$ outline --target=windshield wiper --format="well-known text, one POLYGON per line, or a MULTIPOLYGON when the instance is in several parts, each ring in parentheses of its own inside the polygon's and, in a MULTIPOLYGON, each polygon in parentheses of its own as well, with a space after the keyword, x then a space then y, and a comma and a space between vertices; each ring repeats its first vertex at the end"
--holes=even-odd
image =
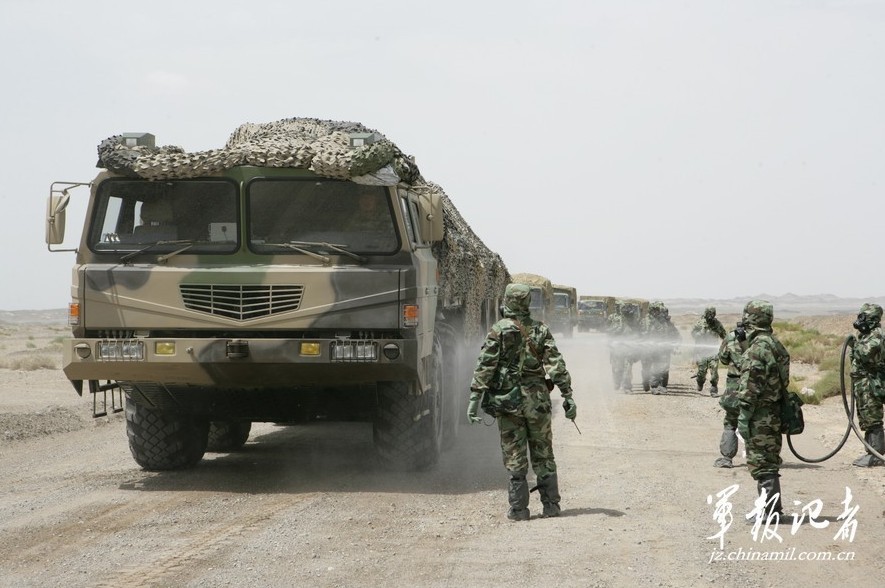
POLYGON ((158 262, 163 263, 169 258, 188 249, 194 245, 194 241, 190 240, 160 240, 152 243, 138 250, 129 253, 121 257, 119 261, 124 264, 133 258, 152 249, 153 248, 160 245, 181 244, 185 244, 185 246, 174 252, 158 258, 158 262))
POLYGON ((345 255, 362 263, 366 261, 365 257, 347 250, 346 245, 340 244, 334 244, 326 242, 313 242, 291 241, 289 243, 293 245, 323 247, 330 249, 338 253, 345 255))
POLYGON ((263 246, 272 247, 281 247, 291 249, 298 252, 315 258, 326 264, 330 262, 330 258, 312 251, 303 248, 291 243, 262 243, 263 246))

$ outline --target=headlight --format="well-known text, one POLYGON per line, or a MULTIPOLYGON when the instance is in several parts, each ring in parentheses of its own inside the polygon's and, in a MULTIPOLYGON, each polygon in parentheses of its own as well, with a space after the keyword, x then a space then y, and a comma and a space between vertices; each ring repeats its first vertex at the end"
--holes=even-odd
POLYGON ((143 341, 135 340, 109 340, 107 341, 99 341, 96 345, 96 354, 99 360, 104 360, 139 361, 144 360, 144 345, 143 341))

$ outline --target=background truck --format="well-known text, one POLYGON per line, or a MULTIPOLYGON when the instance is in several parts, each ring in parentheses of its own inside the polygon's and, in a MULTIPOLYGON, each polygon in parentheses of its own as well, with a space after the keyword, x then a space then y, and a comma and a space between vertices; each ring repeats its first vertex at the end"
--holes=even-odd
POLYGON ((608 317, 616 311, 616 298, 612 296, 599 296, 581 295, 578 302, 578 332, 586 332, 592 330, 604 330, 608 323, 608 317))
POLYGON ((137 464, 150 471, 193 467, 208 451, 230 451, 245 444, 253 422, 295 423, 317 418, 371 419, 375 447, 383 463, 399 469, 429 468, 436 462, 443 445, 453 439, 465 411, 469 379, 482 338, 493 322, 509 275, 505 264, 471 231, 441 187, 423 180, 413 160, 378 132, 355 123, 295 118, 259 125, 241 125, 222 149, 191 153, 177 147, 155 147, 153 135, 133 133, 112 137, 99 144, 99 175, 89 183, 53 182, 48 200, 46 239, 52 252, 64 243, 65 211, 72 187, 89 186, 89 203, 74 266, 69 317, 73 337, 64 344, 63 371, 80 395, 85 385, 94 395, 95 415, 124 408, 129 448, 137 464))
POLYGON ((542 321, 549 325, 554 315, 554 292, 552 282, 547 278, 540 275, 529 273, 519 273, 512 276, 513 283, 520 283, 530 286, 532 298, 530 304, 531 315, 534 319, 542 321))
POLYGON ((571 338, 578 321, 577 294, 576 288, 558 284, 553 284, 554 298, 554 303, 553 314, 550 326, 553 333, 562 333, 567 338, 571 338))

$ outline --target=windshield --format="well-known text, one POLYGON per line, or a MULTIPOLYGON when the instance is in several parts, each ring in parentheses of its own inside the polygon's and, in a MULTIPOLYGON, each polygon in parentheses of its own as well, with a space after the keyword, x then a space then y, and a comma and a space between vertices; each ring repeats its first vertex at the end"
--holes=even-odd
POLYGON ((558 293, 554 295, 555 305, 558 308, 569 308, 569 298, 568 294, 560 294, 558 293))
POLYGON ((257 253, 278 254, 298 254, 308 250, 321 255, 339 254, 344 250, 357 254, 392 254, 400 249, 387 187, 369 186, 339 180, 310 178, 306 179, 258 179, 248 184, 247 193, 248 220, 250 236, 249 247, 257 253))
POLYGON ((111 178, 101 183, 97 190, 95 207, 88 235, 88 247, 96 252, 141 250, 161 253, 181 249, 183 243, 188 244, 188 253, 227 253, 237 250, 239 238, 239 221, 237 211, 237 185, 226 180, 198 180, 152 181, 137 179, 111 178))
POLYGON ((580 309, 588 311, 594 310, 601 311, 605 309, 605 303, 601 301, 594 301, 590 302, 580 302, 580 309))

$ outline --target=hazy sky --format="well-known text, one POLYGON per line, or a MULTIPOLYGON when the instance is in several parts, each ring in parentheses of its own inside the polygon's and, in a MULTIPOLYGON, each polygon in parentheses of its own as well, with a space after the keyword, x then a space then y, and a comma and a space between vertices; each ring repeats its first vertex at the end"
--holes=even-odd
MULTIPOLYGON (((885 178, 885 2, 856 0, 697 0, 451 1, 195 2, 156 0, 148 2, 5 0, 0 27, 3 138, 0 148, 8 179, 2 192, 3 310, 62 308, 69 302, 73 253, 49 253, 44 242, 45 203, 51 181, 89 181, 96 175, 97 144, 114 133, 150 131, 161 145, 178 145, 189 151, 222 147, 238 125, 298 117, 358 121, 381 132, 416 159, 425 178, 442 186, 477 234, 503 258, 511 272, 541 273, 582 293, 666 298, 827 293, 852 297, 885 296, 882 214, 885 178)), ((67 226, 71 245, 79 236, 87 193, 76 191, 67 226)))

